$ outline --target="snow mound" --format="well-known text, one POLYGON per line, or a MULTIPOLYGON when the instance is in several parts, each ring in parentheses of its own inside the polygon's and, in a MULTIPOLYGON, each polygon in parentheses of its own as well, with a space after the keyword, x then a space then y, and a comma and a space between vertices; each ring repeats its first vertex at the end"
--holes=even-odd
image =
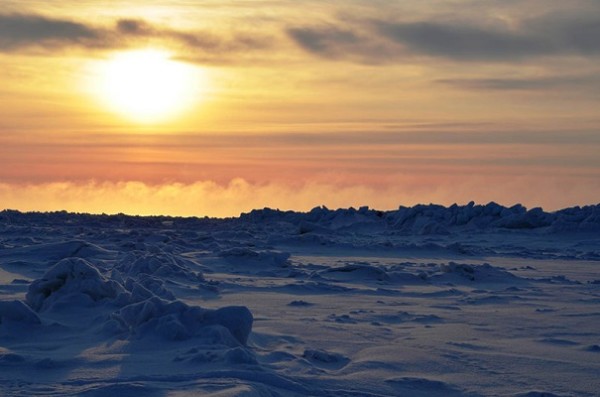
POLYGON ((128 278, 125 283, 125 287, 131 292, 132 296, 143 296, 144 298, 148 298, 154 295, 167 300, 174 300, 176 299, 172 292, 166 288, 165 281, 159 278, 145 274, 142 274, 135 280, 128 278))
POLYGON ((236 365, 244 364, 249 365, 254 365, 258 364, 255 355, 247 349, 238 346, 231 349, 226 352, 224 358, 225 362, 229 364, 236 365))
POLYGON ((218 255, 224 258, 229 262, 235 264, 259 264, 266 267, 283 267, 287 265, 290 254, 287 252, 264 250, 255 250, 248 248, 236 247, 221 251, 218 255))
POLYGON ((114 268, 125 275, 134 276, 145 274, 163 278, 176 278, 195 279, 199 281, 204 281, 202 273, 190 270, 194 263, 188 263, 185 259, 160 251, 151 253, 145 252, 135 251, 124 256, 114 268))
POLYGON ((359 263, 349 264, 324 270, 318 273, 320 276, 330 280, 347 281, 363 281, 367 280, 378 281, 388 281, 390 278, 386 271, 378 267, 372 265, 359 263))
POLYGON ((287 304, 289 305, 286 306, 297 307, 305 307, 312 306, 315 304, 302 300, 294 300, 287 304))
POLYGON ((432 281, 467 281, 485 283, 513 283, 521 281, 526 281, 501 268, 493 266, 487 263, 479 265, 463 264, 452 262, 447 264, 441 263, 433 273, 423 276, 432 281))
POLYGON ((481 206, 471 202, 466 205, 454 205, 447 207, 432 204, 409 207, 401 207, 392 211, 376 211, 367 207, 330 210, 324 207, 317 207, 307 213, 274 210, 266 208, 241 215, 240 220, 248 223, 276 225, 291 224, 290 229, 301 234, 326 234, 357 231, 362 232, 380 232, 386 230, 390 232, 409 235, 448 235, 458 231, 479 230, 529 230, 542 229, 551 233, 576 232, 591 232, 600 231, 600 205, 569 208, 555 212, 546 212, 539 208, 528 209, 519 203, 509 208, 492 202, 481 206))
POLYGON ((344 356, 338 353, 332 353, 322 350, 316 350, 308 349, 303 352, 303 357, 310 360, 325 363, 336 363, 345 360, 344 356))
POLYGON ((107 250, 89 242, 78 240, 72 240, 63 242, 36 244, 8 249, 0 252, 0 257, 9 257, 25 259, 29 261, 38 262, 55 262, 65 258, 74 257, 89 259, 94 258, 109 259, 116 255, 114 251, 107 250))
POLYGON ((232 346, 245 345, 252 328, 253 316, 247 308, 234 306, 213 310, 190 306, 179 300, 165 287, 163 281, 145 273, 124 280, 120 273, 113 269, 112 277, 108 278, 89 262, 80 258, 68 258, 60 261, 48 270, 42 278, 32 282, 26 295, 26 302, 31 309, 20 302, 0 302, 0 316, 2 320, 23 321, 35 324, 41 322, 32 309, 39 313, 62 309, 72 311, 75 306, 88 306, 103 302, 118 309, 107 317, 103 329, 109 333, 132 338, 144 338, 148 336, 156 335, 168 340, 184 340, 197 337, 203 338, 209 344, 232 346))
POLYGON ((3 366, 9 366, 11 367, 21 363, 24 363, 27 359, 21 355, 13 353, 6 352, 0 351, 0 367, 3 366))
POLYGON ((246 307, 238 306, 227 307, 215 310, 210 310, 188 305, 180 301, 169 302, 156 297, 125 306, 111 316, 112 324, 117 330, 128 332, 129 336, 140 338, 155 334, 169 340, 184 340, 196 337, 210 340, 211 344, 216 344, 230 346, 245 345, 252 328, 253 318, 251 313, 246 307))
POLYGON ((408 395, 416 397, 441 396, 462 396, 466 395, 451 385, 441 381, 415 377, 402 377, 398 378, 385 379, 385 382, 394 387, 398 391, 399 395, 408 395))
POLYGON ((306 349, 303 354, 302 357, 308 361, 312 364, 319 367, 333 369, 339 369, 345 366, 350 362, 349 358, 339 353, 333 352, 317 349, 306 349))
POLYGON ((125 292, 122 286, 116 282, 108 279, 101 275, 97 268, 83 258, 68 258, 60 261, 50 268, 42 278, 34 281, 30 285, 26 297, 27 304, 36 311, 44 311, 62 305, 81 304, 97 302, 103 300, 116 298, 118 294, 125 292))
POLYGON ((35 325, 42 324, 37 314, 31 310, 31 308, 26 305, 21 301, 14 300, 16 301, 0 301, 0 325, 11 322, 17 322, 30 325, 35 325))

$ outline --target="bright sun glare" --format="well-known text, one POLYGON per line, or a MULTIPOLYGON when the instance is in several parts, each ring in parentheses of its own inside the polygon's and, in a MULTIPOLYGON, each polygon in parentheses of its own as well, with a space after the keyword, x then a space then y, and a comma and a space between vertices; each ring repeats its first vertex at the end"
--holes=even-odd
POLYGON ((202 84, 199 77, 199 71, 188 65, 172 60, 167 52, 158 50, 136 50, 117 54, 102 66, 99 91, 103 98, 114 111, 134 121, 142 123, 152 123, 166 120, 179 114, 191 106, 195 101, 202 84))

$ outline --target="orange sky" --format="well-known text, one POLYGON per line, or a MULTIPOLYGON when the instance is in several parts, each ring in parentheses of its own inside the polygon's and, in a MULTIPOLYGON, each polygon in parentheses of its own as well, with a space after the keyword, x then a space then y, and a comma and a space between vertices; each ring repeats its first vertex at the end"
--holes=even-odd
POLYGON ((599 63, 600 10, 594 2, 578 0, 562 4, 543 1, 331 1, 210 1, 140 2, 66 1, 58 3, 8 0, 0 13, 0 160, 0 208, 228 216, 259 207, 306 210, 321 203, 330 207, 367 205, 384 209, 419 203, 487 202, 518 203, 551 209, 597 202, 600 196, 599 63), (120 60, 136 53, 165 53, 159 67, 148 57, 125 66, 120 60), (150 108, 134 115, 147 100, 150 108), (166 115, 159 114, 167 105, 173 109, 166 115), (168 90, 181 83, 181 91, 168 90))

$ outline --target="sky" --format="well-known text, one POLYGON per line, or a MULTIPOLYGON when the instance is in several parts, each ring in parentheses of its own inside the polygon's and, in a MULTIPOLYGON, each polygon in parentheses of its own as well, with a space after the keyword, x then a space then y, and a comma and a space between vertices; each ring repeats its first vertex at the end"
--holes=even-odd
POLYGON ((77 212, 214 216, 236 216, 257 207, 306 210, 322 204, 330 208, 367 206, 385 210, 419 203, 458 204, 494 201, 507 206, 517 203, 551 210, 600 202, 600 3, 596 0, 545 1, 537 0, 366 0, 322 1, 294 0, 182 1, 0 0, 0 207, 30 211, 68 210, 77 212))

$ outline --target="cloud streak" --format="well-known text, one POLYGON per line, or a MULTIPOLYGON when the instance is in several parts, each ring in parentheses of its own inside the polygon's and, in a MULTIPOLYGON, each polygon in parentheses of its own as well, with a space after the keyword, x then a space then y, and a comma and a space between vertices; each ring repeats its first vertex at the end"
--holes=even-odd
POLYGON ((118 19, 110 27, 91 25, 67 19, 51 18, 35 14, 0 14, 0 52, 14 53, 23 52, 32 52, 52 55, 58 50, 77 48, 87 50, 99 50, 122 49, 133 47, 142 43, 154 42, 163 43, 167 42, 172 46, 179 47, 185 60, 204 62, 224 62, 239 54, 245 54, 266 49, 272 45, 273 40, 265 34, 233 30, 225 32, 195 31, 183 31, 153 24, 145 20, 128 18, 118 19))
POLYGON ((600 13, 582 8, 580 12, 550 12, 537 16, 503 21, 484 14, 481 18, 459 19, 434 15, 415 20, 407 20, 388 17, 335 17, 327 23, 304 22, 296 20, 283 20, 266 30, 257 25, 248 30, 228 25, 217 31, 199 30, 193 31, 181 30, 137 18, 118 18, 107 26, 98 26, 82 22, 33 14, 0 14, 0 51, 15 52, 32 50, 49 51, 63 48, 106 49, 125 48, 144 41, 170 42, 181 49, 182 56, 194 60, 204 61, 253 52, 267 53, 273 56, 291 49, 285 45, 285 37, 307 53, 325 58, 372 64, 400 63, 424 57, 438 58, 458 62, 486 62, 507 63, 543 57, 574 56, 585 58, 596 58, 600 53, 600 13))
POLYGON ((123 37, 134 38, 142 38, 153 39, 157 38, 170 40, 189 49, 197 49, 221 54, 236 53, 269 48, 270 46, 268 38, 253 32, 232 32, 219 34, 203 31, 193 32, 181 31, 166 27, 155 26, 144 20, 138 19, 119 19, 116 23, 116 32, 123 37))
POLYGON ((577 88, 583 91, 591 91, 596 92, 600 87, 600 78, 596 75, 583 75, 579 76, 559 75, 525 78, 471 78, 439 79, 434 82, 441 84, 469 90, 500 91, 541 91, 559 89, 577 88))
POLYGON ((600 55, 600 42, 595 38, 600 37, 600 15, 559 15, 550 13, 539 17, 520 20, 516 23, 487 23, 470 20, 432 19, 416 21, 407 21, 382 18, 339 20, 336 24, 300 26, 287 29, 288 36, 303 49, 315 55, 328 58, 359 58, 366 63, 389 62, 400 62, 419 56, 426 56, 457 61, 500 62, 509 62, 549 56, 568 56, 595 57, 600 55))
POLYGON ((96 46, 103 41, 103 32, 84 24, 67 20, 50 18, 38 15, 14 14, 0 14, 0 51, 16 51, 25 48, 35 47, 48 49, 67 46, 96 46))
POLYGON ((404 23, 400 22, 373 21, 375 31, 392 42, 407 47, 413 53, 458 60, 465 60, 506 61, 554 53, 555 50, 548 41, 539 39, 520 32, 513 32, 475 26, 433 22, 404 23))

